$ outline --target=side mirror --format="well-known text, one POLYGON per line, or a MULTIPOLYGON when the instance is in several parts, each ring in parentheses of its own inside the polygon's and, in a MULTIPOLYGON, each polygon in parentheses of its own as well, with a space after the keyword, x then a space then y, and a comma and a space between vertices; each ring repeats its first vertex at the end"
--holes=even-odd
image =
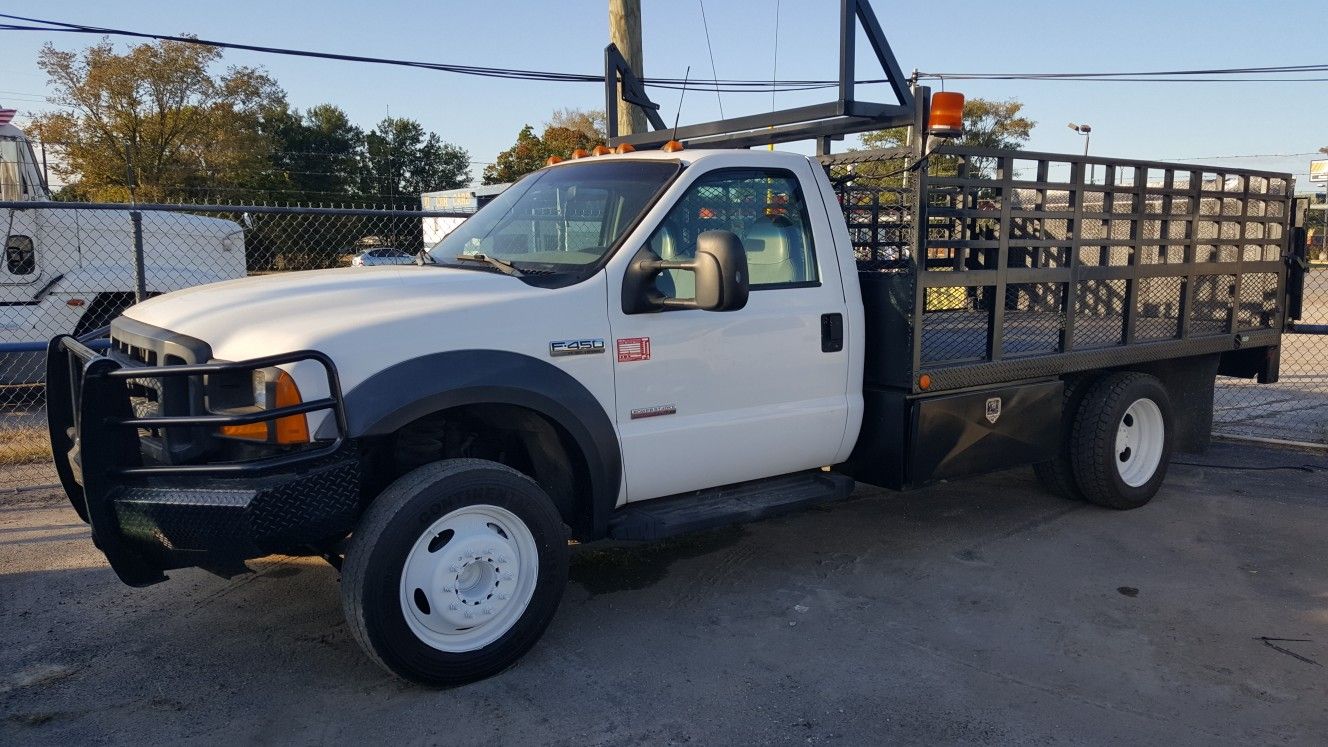
POLYGON ((747 257, 739 238, 730 231, 712 230, 698 235, 695 259, 688 261, 663 261, 647 247, 643 247, 632 260, 623 283, 623 309, 629 314, 654 312, 669 309, 698 309, 710 311, 733 311, 745 308, 749 293, 747 257), (666 269, 693 272, 695 280, 695 294, 693 298, 671 298, 663 295, 654 287, 657 276, 666 269))

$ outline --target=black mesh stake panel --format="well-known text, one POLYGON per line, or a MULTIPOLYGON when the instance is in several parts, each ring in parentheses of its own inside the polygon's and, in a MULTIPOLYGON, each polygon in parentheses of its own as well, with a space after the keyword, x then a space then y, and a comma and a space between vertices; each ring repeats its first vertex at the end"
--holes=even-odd
MULTIPOLYGON (((863 283, 865 295, 889 290, 890 304, 868 300, 869 309, 883 309, 895 319, 867 326, 896 337, 906 328, 912 341, 908 366, 870 368, 875 383, 921 391, 917 380, 925 373, 936 391, 1182 356, 1277 344, 1284 326, 1285 257, 1289 244, 1293 182, 1289 175, 1202 166, 963 147, 947 144, 915 170, 907 148, 822 157, 844 211, 861 273, 878 279, 863 283)), ((869 339, 868 346, 900 351, 897 339, 869 339)))

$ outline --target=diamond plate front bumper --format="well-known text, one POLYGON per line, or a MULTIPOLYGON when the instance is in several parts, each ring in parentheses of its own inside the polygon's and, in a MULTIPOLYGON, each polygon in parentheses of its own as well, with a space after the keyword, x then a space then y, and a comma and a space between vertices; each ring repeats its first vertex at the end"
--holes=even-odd
POLYGON ((164 570, 194 566, 217 570, 237 569, 244 560, 277 552, 310 554, 350 533, 360 509, 360 457, 354 442, 345 439, 345 420, 335 366, 323 355, 308 351, 241 362, 146 366, 96 352, 69 336, 54 338, 47 353, 48 419, 56 470, 74 509, 91 526, 93 539, 123 583, 140 587, 165 580, 164 570), (148 380, 183 380, 256 369, 310 359, 320 362, 328 374, 329 398, 256 413, 237 415, 195 411, 139 416, 131 405, 130 386, 148 380), (173 464, 153 460, 157 452, 144 445, 148 434, 259 421, 330 409, 338 426, 336 438, 300 449, 245 461, 173 464))

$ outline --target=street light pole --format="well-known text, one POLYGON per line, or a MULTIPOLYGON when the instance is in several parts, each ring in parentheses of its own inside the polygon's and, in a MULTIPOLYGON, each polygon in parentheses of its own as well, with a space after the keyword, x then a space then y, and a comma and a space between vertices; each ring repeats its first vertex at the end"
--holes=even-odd
MULTIPOLYGON (((1328 180, 1325 180, 1324 187, 1325 194, 1323 207, 1322 220, 1323 227, 1321 231, 1320 243, 1321 247, 1319 256, 1322 258, 1328 258, 1328 180)), ((1317 150, 1322 154, 1328 155, 1328 147, 1321 147, 1317 150)))
MULTIPOLYGON (((1085 137, 1084 155, 1086 159, 1089 152, 1089 146, 1091 138, 1092 127, 1087 124, 1081 124, 1069 123, 1068 127, 1077 133, 1085 137)), ((1095 179, 1095 165, 1090 164, 1090 168, 1089 183, 1093 183, 1095 179)))

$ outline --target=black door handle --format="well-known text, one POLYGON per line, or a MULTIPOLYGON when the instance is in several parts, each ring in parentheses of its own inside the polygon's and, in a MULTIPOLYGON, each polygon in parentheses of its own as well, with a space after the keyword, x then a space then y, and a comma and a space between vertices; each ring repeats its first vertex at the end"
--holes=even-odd
POLYGON ((838 352, 843 349, 844 337, 844 327, 842 314, 838 313, 821 314, 821 351, 827 353, 838 352))

